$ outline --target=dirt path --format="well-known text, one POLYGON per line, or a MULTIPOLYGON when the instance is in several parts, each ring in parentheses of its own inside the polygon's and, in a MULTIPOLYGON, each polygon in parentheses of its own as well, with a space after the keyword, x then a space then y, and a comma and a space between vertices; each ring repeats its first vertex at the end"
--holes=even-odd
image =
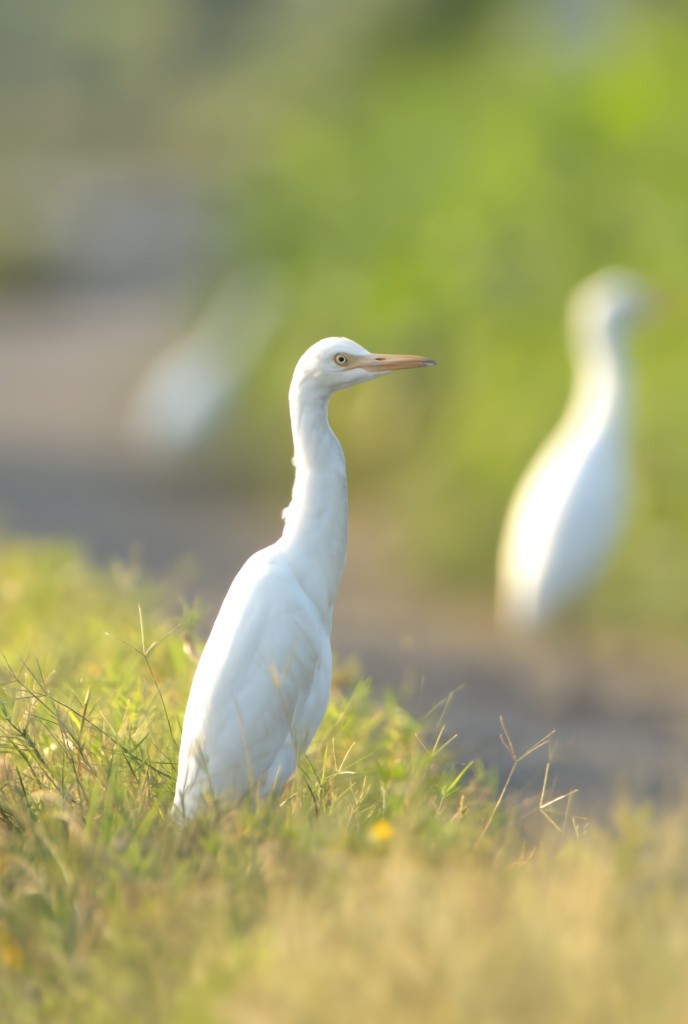
MULTIPOLYGON (((179 315, 170 299, 106 292, 89 298, 61 293, 0 301, 0 350, 6 391, 0 407, 0 520, 5 527, 40 536, 57 534, 79 538, 98 559, 139 557, 147 571, 168 577, 171 600, 176 590, 198 595, 209 610, 216 606, 234 572, 249 553, 277 536, 280 509, 211 486, 189 488, 142 471, 121 443, 118 418, 124 394, 139 365, 172 332, 179 315)), ((549 642, 527 645, 510 644, 492 633, 487 608, 473 607, 457 594, 424 591, 402 576, 383 552, 369 550, 377 516, 382 520, 389 510, 352 508, 350 556, 337 609, 334 642, 339 657, 355 656, 380 686, 400 687, 409 706, 421 713, 457 689, 447 714, 447 729, 459 734, 459 757, 479 757, 505 771, 509 763, 499 742, 499 715, 503 715, 520 752, 555 728, 554 780, 559 789, 580 788, 579 811, 604 815, 615 795, 667 803, 684 794, 688 765, 688 675, 680 654, 642 649, 561 647, 549 642)), ((518 780, 533 793, 539 788, 546 756, 544 750, 519 769, 518 780)))

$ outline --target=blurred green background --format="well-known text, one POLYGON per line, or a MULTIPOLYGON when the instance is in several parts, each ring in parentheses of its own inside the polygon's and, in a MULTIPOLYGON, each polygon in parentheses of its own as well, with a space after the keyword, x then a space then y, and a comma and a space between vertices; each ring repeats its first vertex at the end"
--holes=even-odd
POLYGON ((636 451, 638 486, 631 527, 593 601, 597 616, 610 623, 681 632, 688 612, 688 492, 685 445, 688 294, 684 281, 688 257, 688 8, 677 0, 385 0, 336 4, 314 0, 151 0, 110 5, 26 0, 3 9, 0 31, 0 106, 4 140, 0 166, 0 282, 4 293, 103 286, 117 241, 91 212, 83 228, 84 203, 107 203, 124 184, 136 182, 138 207, 161 206, 163 221, 177 201, 205 226, 199 236, 188 229, 158 252, 146 250, 145 229, 128 241, 140 286, 186 288, 190 315, 217 282, 248 266, 266 266, 279 275, 285 297, 276 331, 203 459, 235 487, 286 494, 290 478, 290 441, 285 430, 286 383, 299 352, 319 337, 342 333, 377 351, 416 351, 438 358, 438 370, 356 390, 333 404, 333 422, 344 443, 357 502, 383 500, 393 510, 387 542, 414 570, 443 585, 489 598, 498 528, 509 493, 530 454, 558 415, 568 386, 561 317, 567 291, 582 276, 612 261, 645 273, 660 297, 659 313, 638 338, 636 451))

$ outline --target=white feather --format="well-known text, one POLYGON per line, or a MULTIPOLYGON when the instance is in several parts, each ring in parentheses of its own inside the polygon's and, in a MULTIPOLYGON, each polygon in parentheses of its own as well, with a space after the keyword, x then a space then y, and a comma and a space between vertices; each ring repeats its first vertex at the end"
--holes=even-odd
POLYGON ((644 302, 645 290, 639 278, 629 271, 609 267, 585 280, 573 291, 568 308, 568 322, 574 381, 569 400, 558 425, 535 454, 516 487, 505 516, 497 554, 496 585, 496 612, 499 621, 506 626, 527 629, 539 626, 565 607, 597 579, 625 523, 629 501, 630 465, 628 417, 630 400, 626 346, 628 333, 644 302))

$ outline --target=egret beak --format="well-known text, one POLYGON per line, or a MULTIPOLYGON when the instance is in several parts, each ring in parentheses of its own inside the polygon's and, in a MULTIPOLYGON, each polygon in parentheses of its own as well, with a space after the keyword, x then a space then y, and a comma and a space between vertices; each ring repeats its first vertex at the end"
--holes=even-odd
POLYGON ((376 354, 369 356, 361 357, 357 362, 357 366, 368 371, 377 373, 398 370, 424 367, 436 365, 436 360, 415 355, 381 354, 376 354))

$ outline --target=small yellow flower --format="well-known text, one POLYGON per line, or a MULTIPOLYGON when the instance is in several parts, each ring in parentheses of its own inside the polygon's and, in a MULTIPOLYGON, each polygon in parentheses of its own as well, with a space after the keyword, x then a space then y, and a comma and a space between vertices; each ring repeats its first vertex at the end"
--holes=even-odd
POLYGON ((372 824, 368 832, 368 837, 370 841, 376 844, 384 844, 389 842, 395 834, 395 830, 391 823, 386 819, 380 819, 372 824))
POLYGON ((24 964, 24 954, 20 945, 4 930, 0 930, 0 964, 10 971, 20 971, 24 964))

